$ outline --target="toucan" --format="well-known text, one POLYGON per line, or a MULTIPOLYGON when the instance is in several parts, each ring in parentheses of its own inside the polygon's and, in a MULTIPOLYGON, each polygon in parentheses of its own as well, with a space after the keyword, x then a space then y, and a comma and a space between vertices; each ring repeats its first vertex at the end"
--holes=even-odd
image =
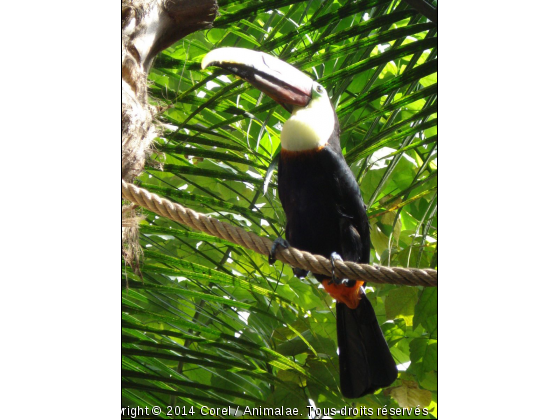
MULTIPOLYGON (((397 368, 377 320, 374 310, 363 289, 363 281, 339 279, 334 275, 334 259, 340 259, 369 264, 371 243, 366 208, 357 182, 345 160, 341 150, 339 121, 325 88, 295 67, 269 54, 242 48, 227 48, 212 49, 202 60, 202 69, 212 66, 220 67, 245 80, 283 106, 291 115, 282 127, 280 158, 278 164, 278 193, 287 218, 286 240, 279 238, 275 241, 271 253, 271 263, 278 246, 291 246, 330 258, 333 264, 332 276, 312 273, 336 302, 337 330, 339 354, 340 388, 345 398, 358 398, 392 384, 398 375, 397 368)), ((294 275, 304 277, 309 272, 294 267, 294 275)))

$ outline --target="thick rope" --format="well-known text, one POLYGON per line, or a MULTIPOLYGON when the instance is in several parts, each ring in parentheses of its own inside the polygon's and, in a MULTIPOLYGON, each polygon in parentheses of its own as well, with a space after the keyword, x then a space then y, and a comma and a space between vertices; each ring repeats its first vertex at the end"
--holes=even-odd
MULTIPOLYGON (((160 197, 144 189, 138 187, 122 180, 122 197, 166 218, 170 219, 202 232, 221 238, 259 253, 268 256, 270 252, 273 242, 243 229, 204 215, 160 197)), ((424 269, 374 266, 346 261, 335 261, 335 274, 340 278, 357 279, 369 282, 416 286, 437 286, 437 271, 432 269, 424 269)), ((276 252, 276 258, 284 263, 316 273, 327 275, 331 274, 331 260, 319 255, 315 255, 292 247, 284 248, 280 246, 276 252)))

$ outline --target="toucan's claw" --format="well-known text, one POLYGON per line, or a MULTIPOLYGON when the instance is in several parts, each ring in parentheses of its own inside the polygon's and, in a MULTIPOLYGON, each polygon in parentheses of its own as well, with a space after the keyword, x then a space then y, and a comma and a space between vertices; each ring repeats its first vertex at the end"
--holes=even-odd
POLYGON ((273 243, 271 249, 268 259, 269 264, 272 265, 275 263, 276 259, 275 255, 277 249, 279 245, 283 247, 284 248, 289 248, 290 246, 288 242, 288 241, 281 237, 278 237, 273 243))
POLYGON ((332 269, 332 272, 331 283, 333 282, 337 285, 342 283, 347 282, 347 279, 339 279, 335 274, 335 260, 343 261, 342 257, 337 253, 333 252, 330 257, 332 269))

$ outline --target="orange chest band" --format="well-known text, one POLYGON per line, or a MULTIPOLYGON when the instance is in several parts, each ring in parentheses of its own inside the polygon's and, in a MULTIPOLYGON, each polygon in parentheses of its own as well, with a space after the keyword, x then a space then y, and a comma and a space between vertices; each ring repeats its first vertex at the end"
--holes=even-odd
POLYGON ((317 153, 321 151, 325 146, 320 146, 318 147, 313 149, 298 151, 292 151, 281 148, 281 157, 285 159, 305 159, 313 156, 317 153))

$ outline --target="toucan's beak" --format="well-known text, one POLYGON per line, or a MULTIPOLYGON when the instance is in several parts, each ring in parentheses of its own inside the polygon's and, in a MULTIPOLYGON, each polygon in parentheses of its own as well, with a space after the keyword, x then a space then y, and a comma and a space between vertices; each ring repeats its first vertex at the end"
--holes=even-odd
POLYGON ((212 66, 218 66, 242 78, 269 96, 292 113, 293 106, 304 107, 310 103, 313 85, 313 81, 309 76, 283 61, 268 54, 242 48, 227 47, 215 49, 208 53, 201 62, 202 69, 212 66))

